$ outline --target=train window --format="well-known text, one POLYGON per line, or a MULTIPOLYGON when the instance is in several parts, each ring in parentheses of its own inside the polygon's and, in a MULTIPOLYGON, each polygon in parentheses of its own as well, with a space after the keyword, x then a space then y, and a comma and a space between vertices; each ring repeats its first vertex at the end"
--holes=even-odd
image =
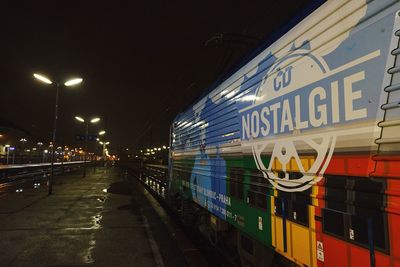
POLYGON ((267 196, 263 194, 257 193, 256 196, 256 201, 255 205, 260 208, 266 210, 267 208, 267 196))
POLYGON ((354 193, 354 200, 355 206, 360 206, 370 208, 380 209, 384 208, 384 194, 383 194, 385 186, 383 182, 379 181, 375 181, 365 178, 359 177, 361 178, 355 179, 354 188, 353 187, 354 193))
POLYGON ((248 196, 248 203, 255 206, 256 200, 256 193, 252 191, 248 191, 247 198, 248 196))
POLYGON ((344 213, 328 209, 323 209, 323 228, 324 232, 334 235, 341 238, 345 238, 345 233, 344 228, 345 230, 344 224, 345 220, 345 215, 344 213))
POLYGON ((244 191, 243 184, 241 183, 237 183, 237 193, 236 195, 238 199, 243 200, 244 196, 244 191))
POLYGON ((355 177, 333 176, 326 176, 326 208, 323 212, 323 226, 324 232, 338 236, 356 244, 366 247, 369 245, 368 234, 368 219, 372 219, 373 242, 376 248, 381 251, 388 253, 387 214, 381 211, 385 209, 385 197, 384 193, 385 187, 385 180, 379 180, 377 181, 362 177, 355 177), (337 224, 338 220, 342 221, 342 224, 337 224))
POLYGON ((287 219, 289 214, 289 210, 288 206, 289 202, 287 199, 276 198, 274 199, 275 205, 275 214, 279 216, 282 216, 283 212, 283 204, 285 204, 285 215, 287 219))
POLYGON ((305 194, 299 193, 294 193, 293 196, 294 200, 292 202, 290 217, 292 220, 297 222, 303 225, 308 226, 309 224, 309 212, 310 196, 305 194))
POLYGON ((244 171, 243 169, 239 168, 230 168, 229 175, 229 179, 242 182, 243 181, 244 171))
POLYGON ((348 233, 348 238, 349 240, 353 240, 364 245, 368 245, 368 225, 367 218, 356 216, 351 216, 351 224, 348 233))
POLYGON ((338 176, 328 175, 325 177, 326 195, 326 206, 329 210, 330 209, 343 212, 347 212, 347 204, 346 206, 347 192, 346 190, 347 186, 347 177, 342 176, 338 176))
POLYGON ((368 246, 368 219, 372 219, 373 240, 375 247, 383 251, 387 251, 388 242, 387 229, 387 218, 386 213, 381 211, 385 209, 385 198, 384 191, 386 186, 384 180, 375 181, 367 178, 361 177, 354 179, 353 195, 354 211, 353 216, 351 216, 351 227, 354 232, 354 242, 368 246))
POLYGON ((263 173, 257 169, 252 169, 250 173, 250 179, 251 183, 264 184, 268 183, 267 182, 267 181, 264 177, 263 173))
POLYGON ((275 214, 282 217, 282 198, 285 204, 285 210, 286 218, 297 223, 307 226, 309 225, 309 205, 311 204, 311 200, 310 195, 311 191, 309 190, 302 193, 290 193, 279 191, 278 198, 275 198, 275 214))
POLYGON ((244 169, 236 168, 230 168, 229 173, 229 181, 230 195, 233 197, 235 197, 241 200, 243 200, 244 195, 243 188, 243 183, 242 185, 244 171, 242 170, 244 169))
POLYGON ((243 190, 243 184, 237 182, 231 181, 229 182, 230 192, 230 196, 235 197, 241 200, 243 200, 244 195, 243 190))
MULTIPOLYGON (((354 234, 354 241, 361 244, 365 246, 369 246, 368 231, 368 220, 371 219, 372 221, 372 229, 373 235, 372 237, 374 245, 376 248, 384 252, 388 252, 387 243, 387 232, 386 219, 385 221, 386 216, 381 212, 368 209, 357 208, 357 214, 363 214, 363 216, 351 216, 351 220, 350 227, 354 234)), ((349 239, 352 240, 352 239, 349 235, 349 239)))
POLYGON ((382 180, 374 180, 362 177, 355 179, 354 186, 354 190, 358 191, 367 192, 383 193, 385 189, 385 182, 382 180))

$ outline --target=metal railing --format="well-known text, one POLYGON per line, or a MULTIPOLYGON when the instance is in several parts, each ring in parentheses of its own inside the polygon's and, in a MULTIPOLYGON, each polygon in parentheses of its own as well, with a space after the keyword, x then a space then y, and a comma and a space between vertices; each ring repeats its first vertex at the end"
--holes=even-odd
MULTIPOLYGON (((14 183, 14 182, 26 179, 33 179, 36 177, 46 177, 50 175, 51 169, 51 163, 39 163, 37 164, 22 164, 4 165, 0 165, 0 185, 4 186, 6 184, 14 183)), ((70 172, 80 167, 85 162, 81 161, 74 161, 72 162, 57 162, 54 164, 55 170, 55 174, 60 174, 66 172, 70 172)))

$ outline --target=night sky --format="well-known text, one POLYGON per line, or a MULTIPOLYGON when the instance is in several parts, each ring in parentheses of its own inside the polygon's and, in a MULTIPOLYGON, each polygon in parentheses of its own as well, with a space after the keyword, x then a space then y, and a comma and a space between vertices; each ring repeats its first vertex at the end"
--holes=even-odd
POLYGON ((1 88, 0 121, 8 121, 32 134, 35 138, 45 141, 50 141, 54 112, 55 88, 36 81, 31 75, 35 72, 43 74, 55 81, 63 82, 69 78, 77 76, 85 80, 77 87, 63 88, 60 99, 58 142, 73 146, 75 134, 84 133, 84 126, 73 119, 75 115, 101 117, 102 123, 91 128, 91 134, 105 128, 114 150, 123 147, 136 148, 167 144, 170 124, 173 118, 201 96, 218 77, 240 62, 242 58, 258 45, 274 30, 312 1, 287 0, 273 1, 155 1, 54 1, 50 2, 34 1, 8 1, 0 8, 1 52, 1 88))

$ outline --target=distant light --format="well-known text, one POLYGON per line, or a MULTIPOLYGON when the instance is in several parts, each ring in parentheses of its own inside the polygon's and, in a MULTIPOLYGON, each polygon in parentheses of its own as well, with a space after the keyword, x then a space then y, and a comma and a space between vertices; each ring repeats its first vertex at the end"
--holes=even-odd
POLYGON ((168 148, 164 145, 161 147, 164 149, 168 148))
POLYGON ((129 148, 126 148, 126 151, 129 151, 129 148))
POLYGON ((53 82, 49 79, 42 75, 38 74, 34 73, 36 74, 33 74, 34 77, 39 80, 47 84, 52 84, 53 82))
POLYGON ((36 148, 32 148, 33 151, 36 151, 38 149, 36 148))
POLYGON ((6 144, 5 147, 9 148, 11 146, 8 144, 6 144))
POLYGON ((0 138, 3 137, 2 133, 1 135, 0 133, 0 138))
POLYGON ((27 139, 23 138, 22 139, 21 137, 20 142, 27 142, 27 139))
POLYGON ((81 122, 85 122, 85 121, 82 117, 76 116, 75 115, 75 119, 81 122))
POLYGON ((76 78, 74 79, 69 80, 63 84, 66 86, 72 86, 80 83, 84 80, 81 78, 76 78))
POLYGON ((100 118, 97 117, 92 119, 91 120, 90 122, 92 123, 96 123, 100 121, 100 118))
POLYGON ((48 153, 48 150, 44 150, 44 153, 48 153))
POLYGON ((102 141, 98 142, 102 145, 104 144, 102 141))
POLYGON ((14 151, 15 149, 15 147, 9 147, 9 151, 14 151))
POLYGON ((101 131, 97 134, 102 135, 103 135, 107 132, 104 130, 101 131))
POLYGON ((44 144, 42 142, 38 142, 37 144, 38 146, 42 146, 44 144))
POLYGON ((96 141, 100 141, 100 139, 98 138, 96 138, 96 141))
POLYGON ((111 143, 109 142, 104 143, 107 145, 111 143))

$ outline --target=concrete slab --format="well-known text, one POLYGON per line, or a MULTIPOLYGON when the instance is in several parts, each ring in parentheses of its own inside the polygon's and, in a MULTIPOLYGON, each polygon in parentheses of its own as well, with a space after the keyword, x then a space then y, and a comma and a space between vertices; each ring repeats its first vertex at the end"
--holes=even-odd
MULTIPOLYGON (((149 224, 143 221, 143 208, 140 199, 146 199, 131 193, 139 194, 134 189, 134 184, 125 180, 123 176, 113 169, 98 168, 96 173, 88 172, 87 178, 82 178, 80 174, 72 174, 56 178, 53 189, 54 195, 47 196, 47 189, 45 185, 38 189, 26 189, 21 193, 10 193, 0 197, 0 266, 138 266, 154 267, 171 266, 186 266, 180 257, 178 249, 161 228, 154 231, 160 234, 163 241, 160 248, 161 258, 157 259, 150 243, 148 231, 149 224)), ((163 224, 157 223, 157 227, 163 224)))

